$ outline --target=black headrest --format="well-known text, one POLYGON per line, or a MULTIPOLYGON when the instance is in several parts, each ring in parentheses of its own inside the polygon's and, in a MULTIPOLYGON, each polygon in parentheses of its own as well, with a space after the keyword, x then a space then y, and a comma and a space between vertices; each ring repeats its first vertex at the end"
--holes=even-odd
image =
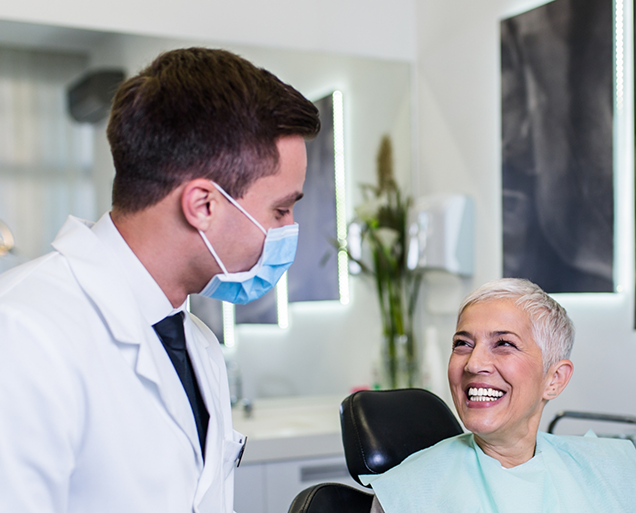
POLYGON ((353 478, 360 483, 358 476, 364 474, 377 474, 385 472, 415 452, 433 445, 442 440, 463 433, 462 429, 454 415, 444 402, 436 395, 425 390, 412 388, 408 389, 373 391, 359 391, 346 398, 342 403, 340 412, 344 450, 349 471, 353 478))

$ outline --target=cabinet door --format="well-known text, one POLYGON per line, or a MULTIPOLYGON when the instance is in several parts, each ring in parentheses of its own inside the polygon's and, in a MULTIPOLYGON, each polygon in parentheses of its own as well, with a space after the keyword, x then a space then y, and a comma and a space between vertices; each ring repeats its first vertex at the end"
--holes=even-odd
MULTIPOLYGON (((266 464, 242 464, 235 470, 234 485, 234 510, 238 513, 267 513, 265 501, 266 499, 265 480, 266 464)), ((283 510, 282 513, 286 512, 288 510, 283 510)))
MULTIPOLYGON (((265 477, 266 489, 266 508, 265 513, 283 513, 287 512, 295 496, 304 489, 316 484, 327 482, 335 482, 345 484, 369 491, 358 485, 349 475, 344 456, 336 456, 334 457, 320 458, 301 460, 293 460, 269 463, 265 465, 266 469, 265 477)), ((237 508, 237 513, 241 512, 237 508)))

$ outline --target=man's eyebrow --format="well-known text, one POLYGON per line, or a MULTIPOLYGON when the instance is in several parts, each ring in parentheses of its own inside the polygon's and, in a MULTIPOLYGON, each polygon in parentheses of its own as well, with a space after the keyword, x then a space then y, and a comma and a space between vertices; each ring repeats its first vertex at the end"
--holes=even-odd
POLYGON ((283 205, 281 206, 291 205, 303 198, 304 194, 303 192, 294 192, 276 201, 276 205, 283 205))
POLYGON ((456 336, 461 336, 470 338, 471 336, 468 332, 464 331, 459 331, 454 334, 454 338, 456 336))

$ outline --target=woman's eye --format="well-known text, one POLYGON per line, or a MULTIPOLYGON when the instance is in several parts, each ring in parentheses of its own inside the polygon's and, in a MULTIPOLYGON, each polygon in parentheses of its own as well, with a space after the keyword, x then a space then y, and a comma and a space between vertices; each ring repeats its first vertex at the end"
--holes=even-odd
POLYGON ((516 348, 516 345, 513 343, 509 341, 505 340, 499 340, 496 344, 497 347, 507 347, 516 348))
POLYGON ((453 349, 464 347, 468 346, 468 344, 465 340, 459 339, 453 341, 453 349))

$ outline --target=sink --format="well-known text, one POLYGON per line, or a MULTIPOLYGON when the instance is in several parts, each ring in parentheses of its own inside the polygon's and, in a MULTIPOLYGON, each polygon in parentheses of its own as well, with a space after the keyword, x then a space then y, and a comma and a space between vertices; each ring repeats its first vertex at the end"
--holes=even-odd
POLYGON ((234 408, 233 413, 233 428, 247 436, 248 440, 243 462, 267 461, 343 454, 340 430, 339 408, 344 396, 332 395, 329 396, 308 396, 262 399, 254 400, 251 416, 247 419, 242 408, 234 408))

